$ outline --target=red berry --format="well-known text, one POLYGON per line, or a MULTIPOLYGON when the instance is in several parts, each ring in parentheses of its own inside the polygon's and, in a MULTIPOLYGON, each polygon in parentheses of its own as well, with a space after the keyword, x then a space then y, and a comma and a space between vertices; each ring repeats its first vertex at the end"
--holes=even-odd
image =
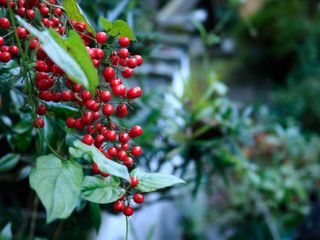
POLYGON ((88 100, 92 98, 92 96, 90 92, 86 90, 84 90, 81 94, 83 100, 88 100))
POLYGON ((73 87, 74 92, 80 92, 82 89, 82 85, 80 84, 75 84, 73 87))
POLYGON ((124 48, 123 48, 119 50, 118 54, 120 58, 125 59, 129 56, 129 52, 128 49, 124 48))
POLYGON ((114 109, 112 105, 110 104, 105 104, 102 109, 102 111, 105 116, 109 116, 113 114, 114 113, 114 109))
POLYGON ((91 99, 86 101, 85 102, 86 108, 91 109, 92 109, 92 108, 96 103, 96 101, 91 99))
POLYGON ((65 101, 70 101, 72 98, 72 93, 69 91, 66 90, 62 91, 62 100, 65 101))
POLYGON ((118 42, 121 47, 126 47, 130 45, 130 39, 127 37, 120 37, 118 41, 118 42))
POLYGON ((121 150, 120 149, 117 153, 117 159, 121 161, 125 160, 127 157, 127 155, 125 151, 121 150))
POLYGON ((118 212, 123 210, 124 208, 124 204, 122 200, 118 200, 114 202, 113 207, 115 211, 119 211, 118 212))
POLYGON ((134 72, 133 71, 131 68, 126 68, 124 69, 123 69, 121 73, 124 78, 128 78, 132 76, 134 72))
POLYGON ((83 129, 84 128, 84 124, 83 126, 81 119, 76 119, 75 122, 74 127, 78 129, 83 129))
POLYGON ((129 132, 129 136, 132 138, 134 138, 138 137, 143 134, 143 129, 139 126, 137 125, 133 127, 132 128, 129 132))
POLYGON ((82 141, 84 143, 88 145, 92 145, 94 141, 94 138, 89 134, 87 134, 83 136, 82 141))
POLYGON ((84 32, 87 28, 86 24, 81 22, 76 22, 75 26, 74 24, 75 29, 79 32, 84 32))
POLYGON ((33 50, 37 48, 38 45, 38 41, 35 37, 30 43, 29 48, 33 50))
POLYGON ((108 152, 109 156, 113 157, 117 155, 117 149, 114 147, 110 147, 108 150, 108 152))
POLYGON ((119 65, 123 66, 127 66, 127 58, 120 58, 119 61, 119 65))
POLYGON ((121 103, 117 106, 116 112, 117 110, 117 116, 120 118, 126 117, 128 113, 127 106, 125 104, 121 103))
POLYGON ((82 122, 84 125, 88 125, 92 123, 93 119, 93 113, 91 112, 86 111, 82 116, 81 118, 82 122))
POLYGON ((100 172, 98 165, 94 162, 93 162, 91 166, 92 168, 92 172, 95 174, 99 174, 100 172))
POLYGON ((111 80, 109 84, 110 84, 110 87, 114 87, 118 85, 122 84, 122 80, 119 78, 117 79, 111 80))
POLYGON ((33 122, 34 127, 39 128, 43 128, 44 126, 44 120, 43 119, 38 117, 34 122, 34 124, 33 122))
POLYGON ((139 181, 138 179, 132 176, 130 178, 131 182, 131 186, 134 187, 138 185, 139 181))
POLYGON ((113 87, 112 86, 112 91, 115 95, 120 96, 124 96, 126 93, 126 89, 124 85, 120 84, 121 85, 117 85, 113 87))
POLYGON ((2 37, 0 37, 0 46, 3 46, 4 44, 4 38, 2 37))
POLYGON ((104 56, 104 51, 103 50, 99 48, 95 48, 94 51, 95 58, 100 59, 102 59, 104 56))
POLYGON ((127 97, 128 99, 132 99, 139 98, 142 94, 142 89, 139 87, 133 87, 127 91, 127 97))
POLYGON ((92 114, 93 116, 93 120, 96 120, 100 118, 100 116, 99 112, 94 112, 92 114))
POLYGON ((144 202, 144 196, 142 194, 138 193, 137 193, 135 194, 134 194, 133 198, 134 202, 137 202, 135 203, 140 204, 144 202))
POLYGON ((2 46, 1 49, 2 52, 9 52, 9 46, 2 46))
POLYGON ((125 151, 127 151, 129 148, 129 144, 128 143, 124 143, 121 145, 121 149, 125 151))
POLYGON ((10 21, 6 18, 0 18, 0 27, 4 29, 8 29, 10 26, 10 21))
POLYGON ((18 37, 22 39, 26 37, 27 33, 27 30, 26 29, 22 27, 18 27, 16 30, 18 37))
POLYGON ((73 128, 75 125, 75 119, 73 117, 69 117, 68 119, 67 117, 66 124, 68 128, 73 128))
POLYGON ((126 133, 120 133, 118 138, 119 142, 123 143, 127 143, 129 140, 129 135, 126 133))
POLYGON ((105 130, 103 134, 106 140, 111 142, 116 140, 117 135, 115 131, 114 130, 110 130, 109 129, 105 130))
POLYGON ((105 137, 103 135, 99 134, 96 136, 96 142, 101 143, 105 141, 105 137))
POLYGON ((143 58, 139 55, 134 55, 134 57, 137 61, 137 65, 139 66, 143 64, 143 58))
POLYGON ((107 81, 108 81, 112 80, 115 76, 115 72, 113 68, 111 67, 106 67, 103 72, 103 75, 106 80, 107 81))
POLYGON ((140 156, 143 152, 141 147, 139 146, 134 146, 131 151, 131 154, 136 157, 140 156))
POLYGON ((104 32, 98 32, 96 35, 96 39, 98 43, 102 44, 106 42, 108 38, 107 34, 104 32))
POLYGON ((6 63, 10 61, 11 59, 11 54, 8 52, 1 52, 0 55, 0 61, 4 63, 6 63))
POLYGON ((100 172, 100 175, 104 177, 107 177, 111 175, 109 174, 104 172, 100 172))
POLYGON ((124 164, 129 168, 133 167, 135 163, 133 159, 131 157, 127 157, 127 158, 123 160, 124 164))
POLYGON ((63 11, 59 8, 55 8, 54 11, 56 15, 61 16, 63 13, 63 11))
POLYGON ((40 115, 44 115, 46 112, 47 111, 46 106, 42 104, 43 105, 39 105, 36 110, 37 114, 40 115))
POLYGON ((47 7, 43 7, 39 9, 40 12, 42 16, 46 16, 50 13, 50 9, 47 7))
POLYGON ((139 62, 135 59, 137 58, 131 58, 127 60, 127 66, 131 68, 133 68, 137 67, 138 63, 139 62))
POLYGON ((28 18, 33 19, 35 18, 35 11, 31 9, 30 9, 26 11, 28 18))
POLYGON ((52 94, 48 91, 44 91, 40 93, 39 94, 39 98, 46 101, 51 101, 52 97, 52 94))
POLYGON ((124 215, 129 216, 133 215, 134 213, 134 209, 130 206, 126 206, 123 210, 124 215))
POLYGON ((13 55, 19 55, 19 48, 16 46, 13 45, 9 47, 9 52, 13 55))
POLYGON ((106 91, 101 91, 100 93, 100 97, 102 101, 107 102, 111 100, 111 93, 109 91, 105 90, 106 91))

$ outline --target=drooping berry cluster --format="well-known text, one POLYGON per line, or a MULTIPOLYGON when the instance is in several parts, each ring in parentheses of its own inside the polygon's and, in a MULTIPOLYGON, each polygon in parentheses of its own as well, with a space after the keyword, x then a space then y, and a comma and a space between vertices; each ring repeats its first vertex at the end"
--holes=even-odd
MULTIPOLYGON (((42 16, 41 27, 52 28, 62 36, 68 36, 68 31, 72 29, 78 32, 83 41, 95 67, 101 76, 100 83, 94 95, 80 85, 69 79, 61 68, 48 57, 37 38, 32 36, 24 27, 14 27, 8 17, 0 18, 0 29, 1 33, 0 42, 0 61, 6 63, 13 59, 19 62, 20 50, 14 37, 15 31, 20 41, 23 52, 28 50, 28 57, 35 56, 34 63, 34 86, 33 90, 37 95, 36 118, 33 125, 37 128, 44 128, 45 122, 42 116, 47 113, 47 102, 65 102, 77 107, 79 114, 66 119, 66 127, 77 130, 82 136, 82 142, 88 145, 94 145, 109 159, 122 164, 131 169, 135 164, 135 158, 141 156, 143 152, 141 147, 137 145, 132 146, 132 140, 138 137, 143 133, 143 129, 139 126, 126 127, 115 124, 114 118, 125 118, 133 107, 133 100, 139 98, 142 94, 142 89, 137 86, 127 89, 123 80, 129 78, 134 75, 134 69, 143 63, 143 58, 139 55, 131 55, 128 48, 131 43, 130 39, 124 36, 119 38, 115 44, 116 39, 110 39, 107 32, 99 32, 95 35, 89 32, 85 23, 72 20, 57 5, 56 0, 48 0, 49 4, 36 0, 24 0, 12 1, 0 0, 1 8, 10 8, 14 15, 18 15, 26 20, 34 26, 35 11, 36 7, 42 16), (110 55, 106 54, 111 47, 113 49, 110 55)), ((133 215, 134 210, 130 205, 130 190, 125 195, 114 203, 114 210, 123 212, 127 216, 133 215)), ((107 178, 110 174, 100 171, 96 164, 92 162, 92 172, 107 178)), ((137 192, 133 197, 133 201, 139 204, 144 201, 144 196, 137 192)), ((138 183, 138 179, 132 177, 126 189, 134 188, 138 183)))

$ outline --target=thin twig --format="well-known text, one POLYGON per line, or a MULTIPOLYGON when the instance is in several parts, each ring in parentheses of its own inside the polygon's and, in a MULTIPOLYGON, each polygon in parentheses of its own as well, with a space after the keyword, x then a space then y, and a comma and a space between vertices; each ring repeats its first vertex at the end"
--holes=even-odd
POLYGON ((35 195, 33 203, 33 208, 31 217, 30 230, 29 235, 29 239, 32 240, 34 236, 36 222, 38 210, 37 210, 38 208, 39 200, 37 196, 38 195, 35 195))

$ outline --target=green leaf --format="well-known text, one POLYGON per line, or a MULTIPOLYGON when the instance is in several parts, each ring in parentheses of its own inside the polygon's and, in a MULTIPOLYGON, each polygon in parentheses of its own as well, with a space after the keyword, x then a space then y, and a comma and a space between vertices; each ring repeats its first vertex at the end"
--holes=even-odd
POLYGON ((20 155, 18 154, 13 153, 9 153, 4 156, 0 158, 0 172, 2 172, 10 170, 16 166, 19 161, 20 155))
POLYGON ((48 102, 46 105, 48 110, 48 114, 54 113, 53 114, 55 117, 65 119, 69 117, 74 116, 78 113, 78 109, 74 107, 67 104, 62 103, 48 102))
POLYGON ((103 17, 100 17, 100 22, 105 31, 108 32, 112 29, 113 25, 111 21, 108 20, 103 17))
POLYGON ((134 169, 131 173, 131 176, 133 176, 136 178, 138 178, 139 182, 136 188, 142 192, 150 192, 177 184, 184 183, 186 182, 179 178, 169 174, 157 173, 147 173, 137 168, 138 169, 134 169))
POLYGON ((24 167, 19 171, 18 180, 22 180, 26 178, 30 175, 32 168, 31 166, 26 166, 24 167))
POLYGON ((128 180, 126 181, 130 181, 130 176, 128 172, 127 167, 114 161, 107 159, 96 147, 87 145, 78 140, 77 140, 73 142, 74 148, 70 148, 69 151, 71 155, 76 153, 75 157, 79 158, 80 157, 80 153, 82 152, 82 156, 86 154, 90 155, 92 159, 98 166, 101 171, 108 173, 111 175, 119 177, 128 180))
POLYGON ((81 166, 77 162, 69 160, 67 161, 62 161, 53 155, 45 155, 36 159, 36 166, 32 171, 30 175, 30 182, 31 188, 35 190, 46 210, 47 214, 47 223, 49 223, 56 219, 64 219, 70 216, 71 213, 78 204, 80 200, 81 189, 81 185, 83 178, 83 174, 81 166))
POLYGON ((12 126, 12 121, 9 117, 4 115, 0 115, 0 121, 3 126, 7 128, 11 128, 12 126))
POLYGON ((97 233, 99 231, 102 219, 101 214, 101 210, 100 205, 92 202, 90 202, 89 205, 91 219, 97 233))
POLYGON ((85 23, 89 32, 90 32, 93 34, 95 34, 95 30, 94 29, 87 18, 82 10, 75 0, 63 0, 63 6, 66 11, 69 18, 76 21, 85 23))
POLYGON ((12 225, 11 223, 7 223, 3 229, 1 230, 0 235, 0 239, 3 240, 7 240, 12 239, 12 225))
POLYGON ((31 121, 23 120, 22 120, 16 124, 13 128, 12 131, 18 134, 23 134, 31 130, 29 129, 32 129, 32 126, 31 121))
POLYGON ((96 70, 82 40, 79 35, 75 31, 71 30, 67 39, 63 38, 57 33, 53 29, 45 30, 41 32, 31 26, 21 18, 18 16, 16 16, 19 22, 31 33, 36 36, 43 45, 43 49, 50 58, 54 62, 74 81, 81 84, 93 94, 95 93, 95 90, 99 83, 99 78, 96 70))
POLYGON ((130 40, 135 41, 137 40, 132 30, 129 25, 125 22, 121 20, 116 20, 113 25, 112 29, 109 32, 110 35, 115 37, 115 36, 119 37, 123 37, 124 36, 129 38, 130 40))
POLYGON ((87 200, 96 203, 104 204, 116 201, 118 199, 125 193, 125 190, 119 186, 119 182, 112 180, 115 177, 109 177, 105 179, 101 177, 90 176, 86 176, 83 182, 81 190, 82 192, 82 197, 87 200))

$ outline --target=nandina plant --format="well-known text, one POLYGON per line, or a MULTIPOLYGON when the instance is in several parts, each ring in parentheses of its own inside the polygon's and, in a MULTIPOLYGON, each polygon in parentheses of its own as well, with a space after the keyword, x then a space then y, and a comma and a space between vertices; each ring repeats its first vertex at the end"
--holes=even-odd
MULTIPOLYGON (((29 177, 31 189, 34 189, 46 210, 47 223, 69 217, 80 202, 87 201, 99 204, 112 204, 115 211, 123 213, 126 217, 126 225, 128 230, 128 216, 134 215, 134 205, 144 203, 144 193, 184 182, 175 176, 157 173, 146 173, 136 167, 136 160, 144 153, 137 138, 143 134, 143 127, 132 124, 124 119, 134 113, 136 100, 144 93, 140 86, 133 86, 129 79, 134 75, 134 70, 144 62, 142 57, 131 52, 130 46, 136 39, 130 27, 123 20, 117 20, 113 23, 103 18, 99 19, 105 31, 98 32, 92 27, 75 0, 64 0, 62 4, 55 0, 0 0, 0 4, 4 14, 0 21, 0 60, 4 69, 14 62, 18 63, 20 82, 11 86, 26 99, 26 113, 32 116, 34 127, 37 131, 35 143, 37 157, 29 177), (48 130, 55 120, 65 135, 54 145, 47 136, 48 130), (64 145, 68 146, 68 151, 63 151, 64 145), (61 108, 66 111, 61 115, 61 108)), ((20 156, 11 153, 1 158, 7 162, 13 161, 17 162, 20 156)), ((9 170, 17 164, 10 164, 9 170)))

